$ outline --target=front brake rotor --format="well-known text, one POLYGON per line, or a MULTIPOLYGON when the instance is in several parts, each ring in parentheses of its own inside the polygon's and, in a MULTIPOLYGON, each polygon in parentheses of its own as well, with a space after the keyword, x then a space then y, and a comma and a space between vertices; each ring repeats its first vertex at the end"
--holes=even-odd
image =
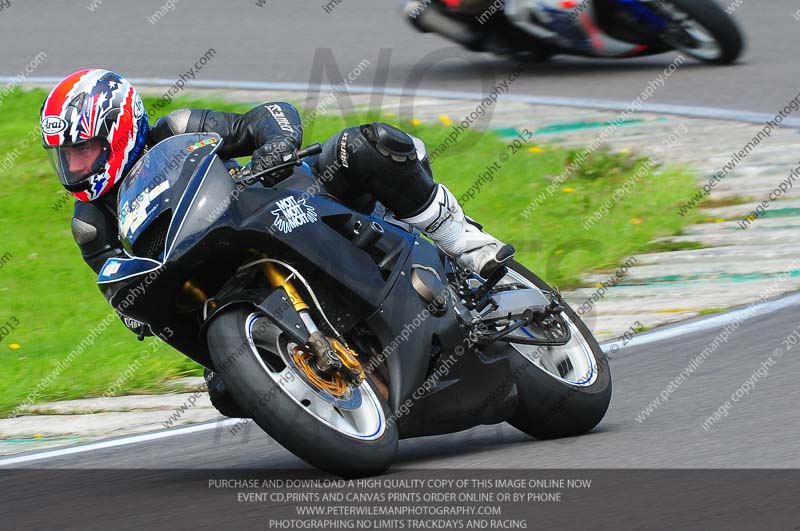
POLYGON ((294 349, 292 356, 296 366, 310 383, 338 398, 343 398, 348 390, 348 384, 338 371, 331 374, 321 374, 315 367, 315 363, 314 356, 297 345, 294 349))

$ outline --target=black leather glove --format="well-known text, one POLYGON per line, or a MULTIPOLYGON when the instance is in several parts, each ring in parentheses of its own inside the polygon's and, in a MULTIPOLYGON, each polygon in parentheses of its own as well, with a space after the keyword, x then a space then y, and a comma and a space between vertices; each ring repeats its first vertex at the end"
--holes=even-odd
MULTIPOLYGON (((282 137, 273 140, 260 147, 253 153, 251 167, 252 175, 258 174, 273 167, 297 162, 296 150, 295 143, 289 138, 282 137)), ((290 176, 293 173, 294 167, 293 165, 269 174, 262 179, 267 185, 273 185, 290 176)))

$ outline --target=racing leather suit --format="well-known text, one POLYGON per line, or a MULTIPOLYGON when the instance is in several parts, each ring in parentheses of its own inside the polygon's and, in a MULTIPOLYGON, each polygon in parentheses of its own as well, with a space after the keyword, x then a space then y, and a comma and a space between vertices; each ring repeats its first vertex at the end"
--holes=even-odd
MULTIPOLYGON (((319 174, 324 175, 325 187, 331 194, 350 205, 357 201, 361 202, 360 209, 378 200, 396 215, 410 217, 427 207, 433 200, 435 185, 431 177, 422 142, 387 124, 374 123, 346 129, 324 143, 322 154, 308 160, 319 174)), ((261 146, 278 141, 285 143, 293 149, 298 149, 302 143, 303 128, 298 111, 289 103, 277 102, 260 105, 243 114, 200 109, 179 109, 158 120, 150 130, 148 148, 175 134, 199 132, 213 132, 222 136, 223 142, 217 153, 223 160, 249 156, 261 146)), ((107 259, 124 255, 117 228, 117 195, 118 186, 91 203, 76 201, 72 223, 73 235, 87 264, 98 274, 107 259)))
MULTIPOLYGON (((321 154, 307 160, 324 183, 326 191, 354 209, 370 212, 378 200, 398 218, 419 219, 421 228, 431 225, 448 227, 444 232, 450 235, 456 227, 467 245, 475 239, 474 228, 463 229, 463 213, 454 198, 443 198, 444 188, 434 183, 424 145, 421 141, 387 124, 378 122, 345 129, 323 143, 321 154)), ((197 109, 179 109, 158 120, 150 131, 147 144, 148 148, 175 134, 213 131, 224 139, 217 153, 224 161, 252 155, 266 146, 293 151, 301 147, 303 131, 299 113, 291 104, 279 102, 260 105, 243 114, 197 109)), ((117 186, 93 202, 76 202, 72 224, 73 235, 87 264, 98 274, 108 258, 125 255, 118 235, 117 224, 117 186)), ((234 402, 220 376, 206 368, 205 378, 212 402, 221 413, 230 417, 245 417, 249 415, 234 402)), ((123 322, 142 339, 147 334, 143 325, 123 316, 123 322)), ((469 249, 493 240, 489 236, 480 235, 469 249)), ((274 152, 271 159, 280 159, 274 152)))

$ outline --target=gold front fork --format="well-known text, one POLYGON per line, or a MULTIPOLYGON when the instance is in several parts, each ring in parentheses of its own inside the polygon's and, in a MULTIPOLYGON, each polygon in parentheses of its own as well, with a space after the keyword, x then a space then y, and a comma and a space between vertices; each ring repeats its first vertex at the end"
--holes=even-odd
POLYGON ((363 368, 357 359, 356 353, 336 339, 331 339, 324 335, 318 328, 311 317, 308 306, 290 280, 290 275, 286 275, 274 262, 262 262, 262 269, 271 285, 276 288, 282 287, 286 292, 294 308, 298 313, 305 324, 310 334, 309 346, 316 359, 316 366, 324 373, 337 374, 342 366, 349 377, 347 379, 359 386, 365 377, 363 368))
POLYGON ((309 307, 302 298, 299 293, 293 285, 290 279, 279 269, 277 265, 271 262, 263 262, 262 269, 272 286, 276 288, 283 287, 287 293, 291 302, 298 313, 309 310, 309 307))

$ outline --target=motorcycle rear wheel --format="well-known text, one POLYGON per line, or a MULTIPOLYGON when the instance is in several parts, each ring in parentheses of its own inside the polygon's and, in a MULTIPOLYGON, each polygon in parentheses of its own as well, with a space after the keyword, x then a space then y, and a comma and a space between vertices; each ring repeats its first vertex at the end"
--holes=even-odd
MULTIPOLYGON (((504 349, 511 363, 511 367, 519 398, 519 404, 509 423, 518 429, 536 438, 547 439, 581 435, 593 429, 603 418, 609 406, 612 393, 611 375, 606 357, 592 334, 577 314, 564 302, 565 311, 560 315, 571 329, 572 337, 568 344, 560 347, 549 347, 494 343, 489 349, 504 349)), ((509 267, 508 280, 547 292, 553 291, 542 279, 518 263, 512 262, 509 267)))

